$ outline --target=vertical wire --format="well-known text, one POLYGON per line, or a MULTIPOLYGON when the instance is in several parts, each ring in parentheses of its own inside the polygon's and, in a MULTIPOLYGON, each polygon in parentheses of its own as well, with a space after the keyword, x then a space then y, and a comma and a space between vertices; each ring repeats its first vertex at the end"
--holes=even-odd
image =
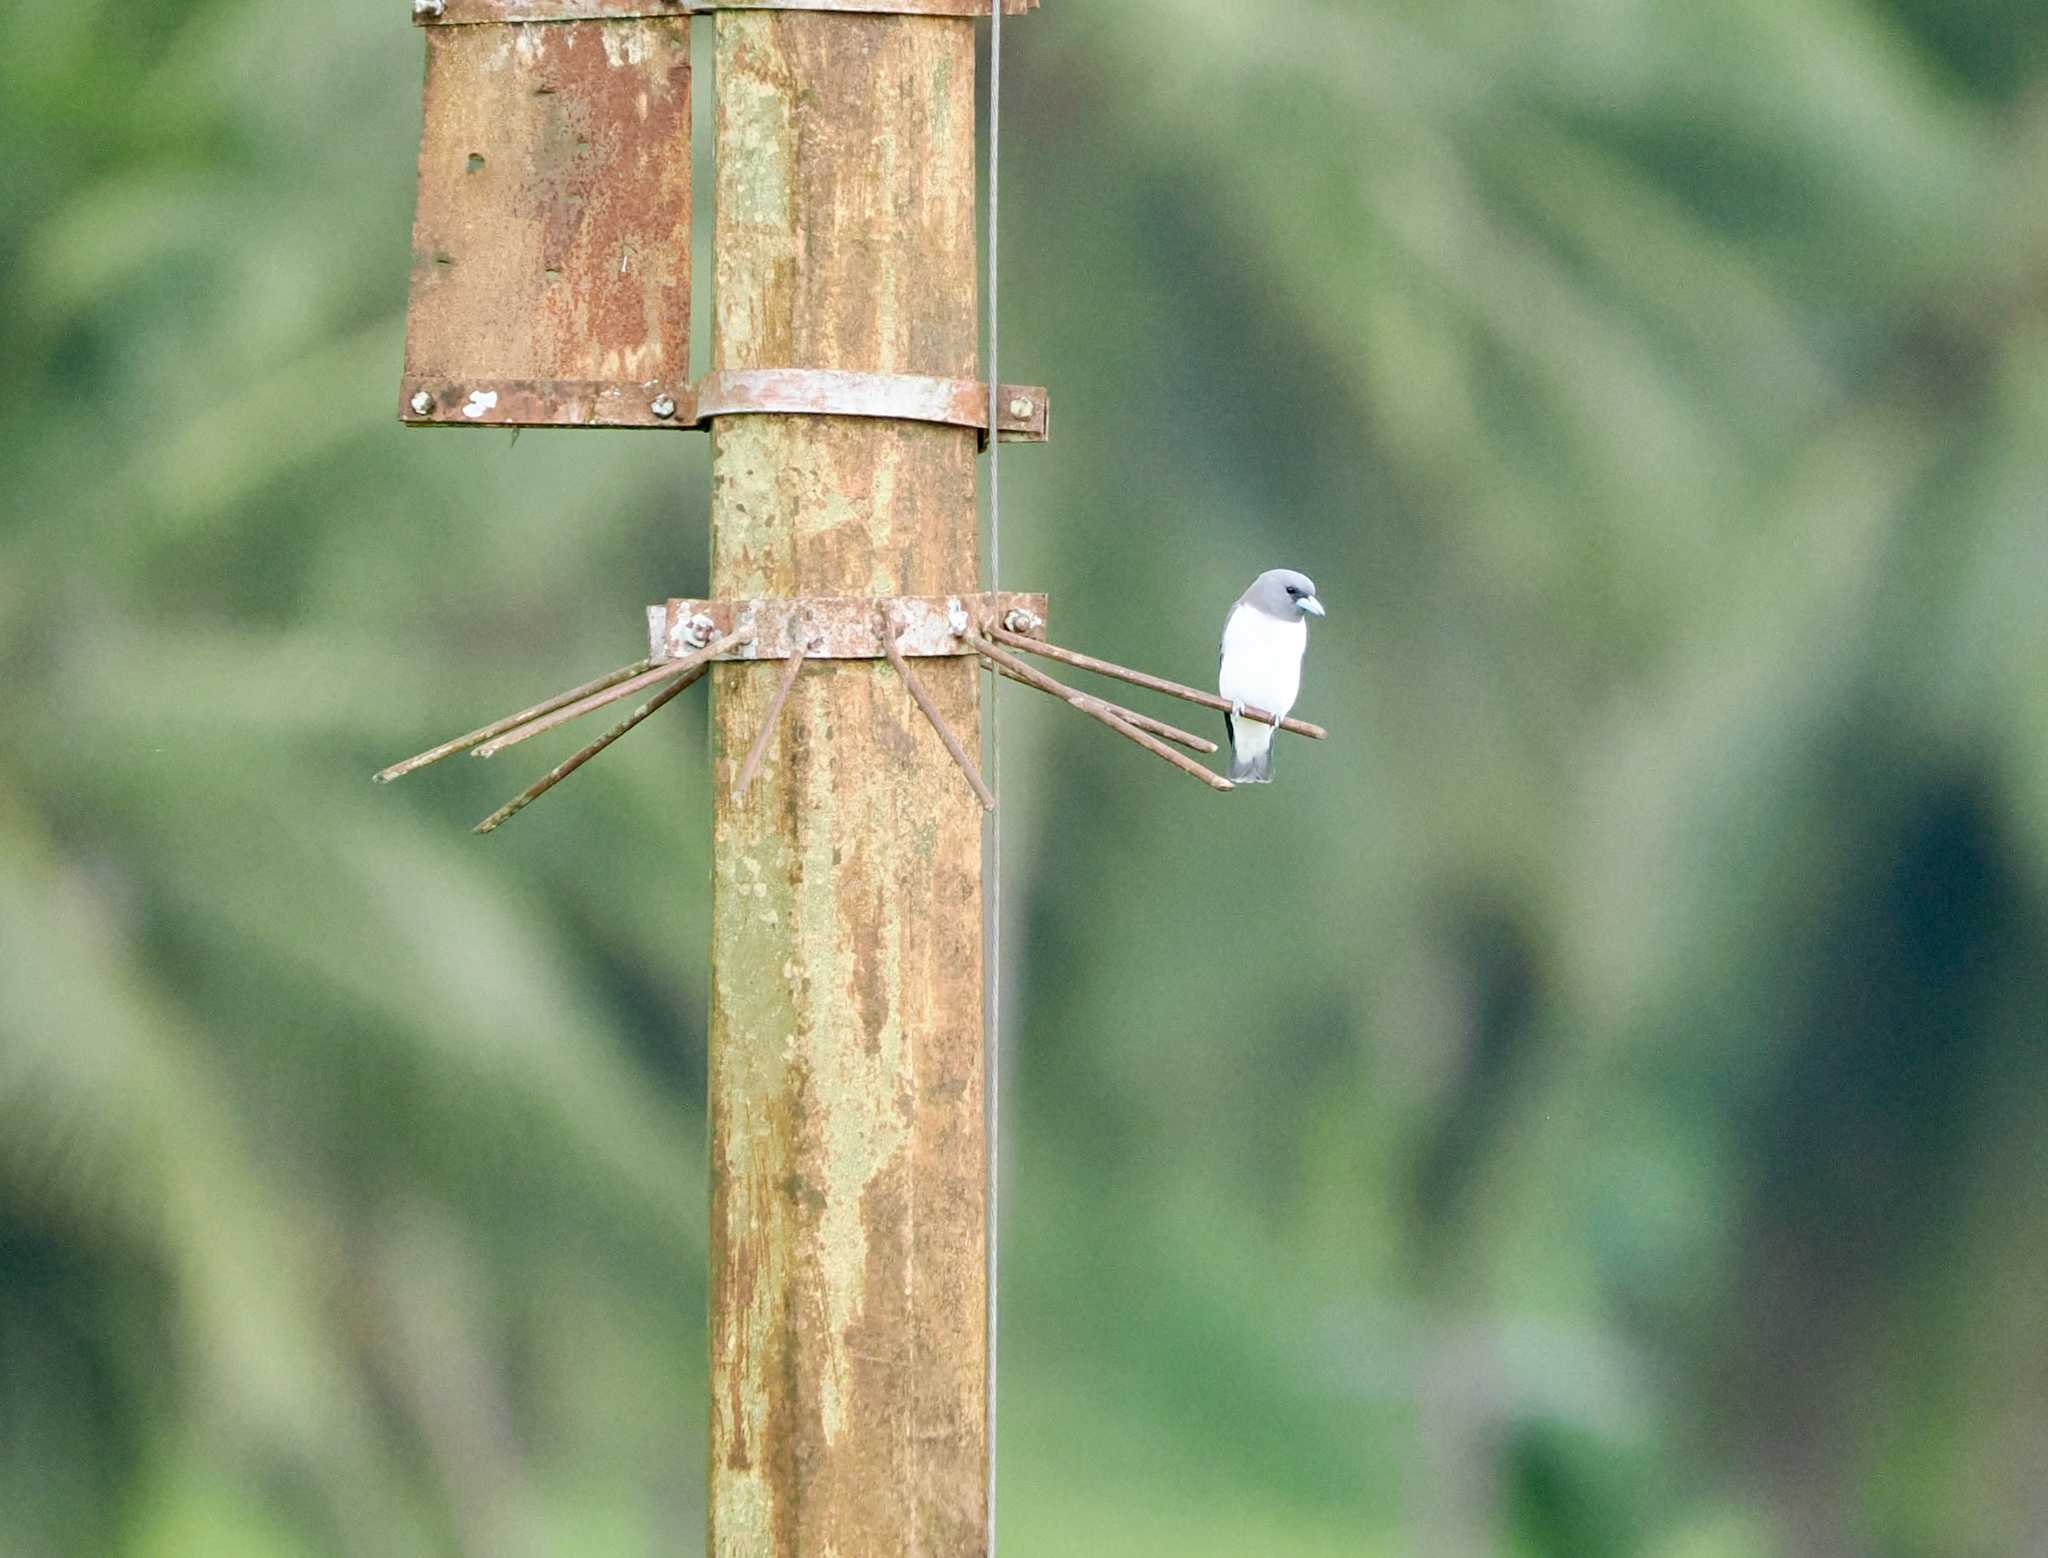
MULTIPOLYGON (((987 1554, 993 1558, 996 1546, 997 1441, 1000 1201, 1000 1076, 1002 1060, 1002 811, 999 805, 992 820, 992 885, 989 898, 989 1021, 985 1060, 986 1128, 988 1158, 986 1287, 987 1307, 987 1554)), ((991 0, 988 190, 987 284, 990 589, 1000 590, 999 268, 1001 49, 1004 0, 991 0)), ((1001 678, 990 677, 988 780, 1000 798, 1000 747, 997 711, 1001 678)))

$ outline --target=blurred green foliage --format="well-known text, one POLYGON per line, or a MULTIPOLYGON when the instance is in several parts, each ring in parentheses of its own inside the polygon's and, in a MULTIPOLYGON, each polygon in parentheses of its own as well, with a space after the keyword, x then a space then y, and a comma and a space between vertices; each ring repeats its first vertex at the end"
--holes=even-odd
MULTIPOLYGON (((1301 708, 1337 737, 1284 748, 1272 790, 1217 798, 1014 688, 1003 690, 1009 1061, 1002 1480, 1007 1551, 1115 1555, 2013 1555, 2048 1534, 2048 969, 2048 12, 2032 0, 1695 0, 1694 4, 1127 0, 1047 6, 1008 38, 1005 371, 1058 395, 1056 442, 1006 461, 1005 584, 1051 590, 1062 641, 1202 681, 1225 603, 1263 566, 1305 568, 1324 595, 1301 708)), ((704 585, 702 442, 626 435, 431 436, 395 426, 421 47, 398 6, 16 0, 0 17, 0 405, 6 444, 0 599, 0 1554, 44 1555, 635 1554, 693 1550, 702 1510, 705 737, 690 699, 488 845, 465 832, 519 777, 469 763, 373 792, 379 763, 633 654, 643 602, 704 585)))

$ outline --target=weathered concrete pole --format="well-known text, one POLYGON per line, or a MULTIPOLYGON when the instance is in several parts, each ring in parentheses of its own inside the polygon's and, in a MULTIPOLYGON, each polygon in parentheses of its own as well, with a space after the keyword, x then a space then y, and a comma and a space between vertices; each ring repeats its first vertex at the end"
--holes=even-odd
MULTIPOLYGON (((981 808, 884 660, 807 664, 781 721, 777 745, 742 805, 729 790, 778 680, 773 666, 719 665, 714 680, 714 875, 710 1065, 712 1208, 710 1550, 714 1558, 964 1556, 985 1551, 987 1418, 981 808)), ((716 368, 837 368, 976 378, 975 26, 969 19, 768 11, 717 15, 716 368)), ((975 434, 936 425, 775 415, 724 418, 713 431, 712 593, 719 597, 966 592, 977 588, 975 434)), ((923 660, 918 673, 970 750, 979 744, 978 683, 972 660, 923 660)))

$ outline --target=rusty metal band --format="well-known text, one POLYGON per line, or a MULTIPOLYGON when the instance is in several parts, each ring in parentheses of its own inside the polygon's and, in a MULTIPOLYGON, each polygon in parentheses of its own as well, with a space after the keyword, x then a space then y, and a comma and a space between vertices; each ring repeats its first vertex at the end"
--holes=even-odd
POLYGON ((957 636, 962 630, 1016 624, 1011 630, 1041 637, 1048 614, 1048 598, 1042 594, 993 592, 927 596, 766 598, 751 600, 674 599, 647 609, 650 657, 657 660, 678 659, 740 629, 752 629, 753 638, 713 657, 724 661, 782 660, 801 648, 810 659, 885 659, 884 632, 888 631, 905 658, 973 655, 976 651, 957 636))
MULTIPOLYGON (((805 369, 775 368, 714 372, 697 385, 695 419, 702 426, 721 416, 747 414, 801 414, 893 419, 942 423, 976 430, 985 442, 990 420, 987 383, 920 376, 805 369)), ((1005 385, 999 391, 996 422, 1004 441, 1045 442, 1049 433, 1049 406, 1044 387, 1005 385)))
MULTIPOLYGON (((413 21, 422 26, 448 26, 539 23, 662 17, 732 11, 779 10, 942 17, 983 17, 992 14, 991 0, 672 0, 524 0, 412 0, 413 21)), ((1004 0, 1004 14, 1021 15, 1036 9, 1041 0, 1004 0)))

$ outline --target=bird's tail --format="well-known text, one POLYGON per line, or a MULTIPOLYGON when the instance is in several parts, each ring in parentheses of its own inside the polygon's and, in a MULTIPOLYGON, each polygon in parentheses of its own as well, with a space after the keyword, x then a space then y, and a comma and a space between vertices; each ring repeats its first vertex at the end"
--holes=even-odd
POLYGON ((1231 753, 1227 777, 1234 783, 1272 783, 1272 734, 1270 728, 1251 722, 1239 722, 1226 712, 1225 719, 1231 753))

